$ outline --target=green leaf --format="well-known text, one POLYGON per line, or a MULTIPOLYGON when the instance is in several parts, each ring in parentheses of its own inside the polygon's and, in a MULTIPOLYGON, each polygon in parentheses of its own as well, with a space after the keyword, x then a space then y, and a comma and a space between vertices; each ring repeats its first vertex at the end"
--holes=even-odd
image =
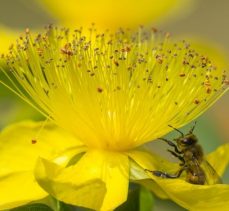
POLYGON ((31 204, 15 208, 10 210, 11 211, 53 211, 53 209, 52 209, 48 206, 43 204, 37 203, 35 204, 31 204))
POLYGON ((92 209, 86 208, 75 206, 74 206, 67 204, 63 203, 65 202, 57 201, 58 205, 57 206, 57 210, 60 211, 93 211, 92 209))
POLYGON ((57 210, 60 211, 76 211, 77 210, 76 207, 75 207, 71 205, 63 203, 65 202, 57 201, 57 210))
POLYGON ((140 194, 139 199, 140 203, 140 207, 139 211, 152 211, 154 206, 154 198, 151 192, 142 186, 140 190, 140 194))
POLYGON ((152 211, 153 209, 154 202, 152 194, 146 189, 136 184, 131 184, 130 187, 127 201, 123 204, 114 210, 117 211, 130 211, 128 210, 135 211, 152 211))

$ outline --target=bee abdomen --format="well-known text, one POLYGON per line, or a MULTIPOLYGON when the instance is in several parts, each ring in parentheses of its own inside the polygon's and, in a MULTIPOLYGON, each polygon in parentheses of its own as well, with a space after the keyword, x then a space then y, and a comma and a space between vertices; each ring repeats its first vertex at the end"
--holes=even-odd
POLYGON ((190 171, 187 172, 186 181, 190 183, 195 184, 204 185, 206 180, 206 176, 204 172, 205 171, 200 170, 200 171, 194 173, 190 171))

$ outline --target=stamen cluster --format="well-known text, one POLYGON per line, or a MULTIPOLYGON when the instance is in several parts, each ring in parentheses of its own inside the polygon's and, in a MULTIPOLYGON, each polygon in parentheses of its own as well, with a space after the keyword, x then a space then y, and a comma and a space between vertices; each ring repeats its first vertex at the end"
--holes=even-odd
POLYGON ((160 32, 155 29, 146 29, 142 27, 136 32, 121 29, 112 35, 108 32, 102 33, 97 33, 94 27, 85 32, 81 28, 72 32, 68 29, 49 26, 44 33, 33 36, 27 29, 25 35, 18 39, 16 45, 11 47, 8 55, 2 56, 9 68, 5 73, 9 79, 8 85, 24 99, 34 105, 38 110, 61 126, 75 133, 77 137, 89 146, 102 148, 123 149, 128 149, 161 136, 169 130, 168 125, 183 125, 201 113, 223 93, 228 86, 228 82, 225 71, 219 69, 205 56, 198 53, 184 40, 177 42, 172 41, 169 34, 160 32))

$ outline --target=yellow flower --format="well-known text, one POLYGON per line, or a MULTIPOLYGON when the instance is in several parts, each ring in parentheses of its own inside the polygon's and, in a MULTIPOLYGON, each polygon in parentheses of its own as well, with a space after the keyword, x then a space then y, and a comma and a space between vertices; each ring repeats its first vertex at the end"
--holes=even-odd
MULTIPOLYGON (((158 169, 158 158, 140 149, 142 145, 164 135, 170 131, 169 124, 178 128, 194 119, 203 112, 223 94, 228 88, 228 81, 224 72, 218 68, 205 56, 198 54, 186 41, 173 42, 168 34, 142 28, 136 33, 129 31, 121 30, 114 34, 97 34, 94 28, 90 29, 90 36, 83 36, 88 33, 78 29, 72 32, 65 28, 60 29, 50 26, 45 33, 33 37, 27 29, 25 36, 18 41, 3 58, 10 71, 3 71, 9 79, 8 83, 0 81, 42 113, 53 123, 44 123, 44 128, 34 123, 25 123, 13 126, 2 133, 1 143, 3 147, 0 159, 3 164, 0 183, 4 186, 3 196, 0 200, 0 208, 5 209, 13 207, 45 197, 48 193, 60 200, 70 204, 91 208, 97 210, 112 210, 124 202, 127 197, 129 180, 139 180, 148 179, 151 186, 163 196, 163 192, 168 191, 168 196, 183 206, 192 205, 192 201, 183 203, 182 193, 169 190, 169 184, 185 188, 193 186, 181 180, 171 181, 163 181, 153 177, 149 180, 150 176, 144 172, 144 168, 153 169, 158 169), (28 181, 27 190, 33 189, 33 193, 20 188, 20 194, 10 195, 12 188, 16 186, 21 187, 21 181, 28 181), (32 171, 35 167, 34 175, 40 187, 36 184, 32 171), (12 156, 15 151, 18 157, 12 156), (55 128, 52 124, 59 125, 55 128)), ((222 185, 217 187, 224 194, 222 185)), ((208 188, 200 186, 201 191, 208 188)), ((229 187, 225 186, 227 192, 229 187)))
POLYGON ((140 1, 120 0, 113 1, 111 0, 84 0, 78 1, 70 0, 64 1, 58 0, 54 1, 46 0, 38 0, 37 2, 41 4, 48 13, 52 14, 54 18, 56 18, 58 22, 66 26, 66 25, 70 27, 77 25, 83 26, 91 24, 92 22, 96 23, 98 29, 104 29, 116 29, 115 30, 121 26, 124 27, 130 27, 132 28, 137 27, 141 24, 158 24, 166 19, 178 17, 183 14, 188 13, 192 7, 193 1, 187 0, 162 0, 164 1, 156 0, 144 0, 140 1))

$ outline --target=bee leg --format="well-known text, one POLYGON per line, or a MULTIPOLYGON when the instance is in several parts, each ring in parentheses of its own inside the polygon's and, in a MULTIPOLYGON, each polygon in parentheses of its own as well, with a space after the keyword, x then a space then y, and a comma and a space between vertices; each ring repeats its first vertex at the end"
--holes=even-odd
POLYGON ((193 127, 190 129, 189 134, 192 134, 195 128, 197 122, 195 120, 193 127))
POLYGON ((183 156, 178 155, 178 154, 173 151, 168 149, 167 151, 169 152, 174 156, 179 159, 182 163, 182 165, 186 163, 185 162, 183 156))
POLYGON ((175 174, 169 174, 165 172, 159 171, 154 171, 146 170, 151 173, 155 176, 163 178, 168 178, 172 179, 179 178, 182 173, 186 168, 186 166, 184 166, 175 174))
POLYGON ((169 145, 173 147, 176 153, 181 154, 183 153, 179 151, 176 144, 175 145, 172 141, 162 138, 159 139, 164 141, 169 145))
POLYGON ((175 175, 177 176, 174 178, 179 178, 181 175, 183 171, 187 169, 187 166, 183 166, 175 175))

